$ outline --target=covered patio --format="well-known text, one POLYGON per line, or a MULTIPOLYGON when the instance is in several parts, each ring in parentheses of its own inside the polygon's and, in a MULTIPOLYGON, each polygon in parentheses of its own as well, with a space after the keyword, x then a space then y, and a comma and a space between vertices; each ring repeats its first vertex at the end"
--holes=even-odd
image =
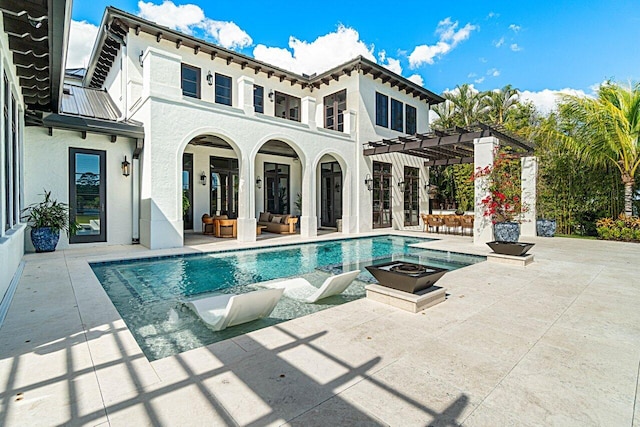
MULTIPOLYGON (((522 236, 535 236, 537 161, 533 154, 534 149, 531 143, 512 133, 501 126, 479 123, 466 128, 457 127, 443 131, 435 130, 430 133, 401 136, 396 138, 364 143, 363 155, 369 157, 393 153, 399 153, 424 158, 426 167, 462 164, 474 164, 474 170, 492 165, 500 145, 507 147, 511 154, 521 158, 522 173, 521 178, 521 199, 529 206, 529 210, 522 216, 522 236)), ((475 244, 481 244, 493 240, 492 236, 491 223, 483 214, 480 200, 485 196, 482 192, 486 178, 475 179, 474 227, 473 234, 475 244)))

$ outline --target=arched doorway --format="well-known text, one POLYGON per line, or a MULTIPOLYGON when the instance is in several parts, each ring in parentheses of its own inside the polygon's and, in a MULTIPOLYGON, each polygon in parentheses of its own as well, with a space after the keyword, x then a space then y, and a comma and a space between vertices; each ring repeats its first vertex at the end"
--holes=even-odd
POLYGON ((343 214, 343 200, 344 184, 342 168, 336 158, 330 155, 324 155, 319 164, 320 174, 320 198, 319 202, 320 214, 320 227, 337 228, 343 214))
POLYGON ((230 219, 238 219, 239 205, 239 181, 240 161, 236 149, 228 142, 219 136, 207 134, 197 136, 191 139, 184 149, 182 160, 183 221, 185 230, 198 230, 201 224, 200 219, 202 215, 207 214, 213 216, 225 215, 230 219))
POLYGON ((303 166, 298 153, 289 143, 279 139, 270 139, 261 146, 256 155, 254 164, 256 180, 256 215, 263 211, 275 214, 301 215, 301 203, 303 166))

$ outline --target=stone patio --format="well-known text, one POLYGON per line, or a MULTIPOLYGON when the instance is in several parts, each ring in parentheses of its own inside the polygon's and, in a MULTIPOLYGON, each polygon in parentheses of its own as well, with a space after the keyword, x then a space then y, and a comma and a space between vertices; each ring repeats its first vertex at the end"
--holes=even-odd
MULTIPOLYGON (((151 251, 139 246, 103 247, 27 255, 25 269, 0 335, 0 426, 65 425, 116 426, 167 425, 414 426, 437 425, 500 426, 504 425, 629 426, 640 424, 640 403, 637 392, 640 357, 640 245, 558 238, 526 238, 534 243, 535 262, 525 267, 484 262, 445 274, 438 284, 448 289, 448 300, 416 315, 363 299, 208 346, 149 363, 143 354, 86 262, 248 246, 234 241, 204 243, 176 250, 151 251)), ((470 237, 434 236, 442 240, 426 243, 425 247, 486 255, 488 248, 473 245, 470 237)), ((299 235, 279 238, 277 243, 302 241, 299 235)), ((275 244, 277 240, 267 239, 252 246, 275 244)), ((339 237, 334 232, 318 239, 339 237)), ((425 236, 425 233, 396 233, 425 236)))

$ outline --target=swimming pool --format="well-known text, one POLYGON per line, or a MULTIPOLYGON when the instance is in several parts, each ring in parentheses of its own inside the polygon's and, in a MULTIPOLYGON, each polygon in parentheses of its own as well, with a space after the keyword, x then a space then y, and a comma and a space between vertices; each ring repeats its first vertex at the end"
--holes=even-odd
POLYGON ((333 240, 307 244, 287 245, 266 248, 100 263, 91 263, 92 269, 149 360, 154 360, 226 339, 360 298, 365 295, 364 285, 376 282, 364 267, 371 264, 394 260, 413 261, 445 268, 452 270, 483 261, 485 257, 412 247, 410 245, 433 240, 396 236, 378 236, 374 237, 333 240), (211 293, 240 293, 258 289, 256 283, 292 276, 302 276, 318 287, 328 275, 355 269, 362 270, 357 280, 341 295, 328 298, 319 304, 306 304, 283 297, 268 318, 214 332, 207 328, 193 313, 182 306, 184 300, 211 293))

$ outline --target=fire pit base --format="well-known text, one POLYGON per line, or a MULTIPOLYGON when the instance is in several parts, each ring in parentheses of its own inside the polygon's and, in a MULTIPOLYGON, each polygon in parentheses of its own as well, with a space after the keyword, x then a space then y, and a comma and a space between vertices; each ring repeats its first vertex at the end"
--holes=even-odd
POLYGON ((416 313, 442 302, 446 300, 446 289, 436 286, 432 286, 424 290, 417 293, 409 293, 388 287, 375 284, 370 284, 365 287, 366 291, 366 297, 371 300, 389 305, 409 312, 416 313))
POLYGON ((514 265, 521 266, 526 266, 534 261, 534 254, 529 254, 522 256, 517 256, 492 253, 487 254, 487 261, 497 263, 514 265))

